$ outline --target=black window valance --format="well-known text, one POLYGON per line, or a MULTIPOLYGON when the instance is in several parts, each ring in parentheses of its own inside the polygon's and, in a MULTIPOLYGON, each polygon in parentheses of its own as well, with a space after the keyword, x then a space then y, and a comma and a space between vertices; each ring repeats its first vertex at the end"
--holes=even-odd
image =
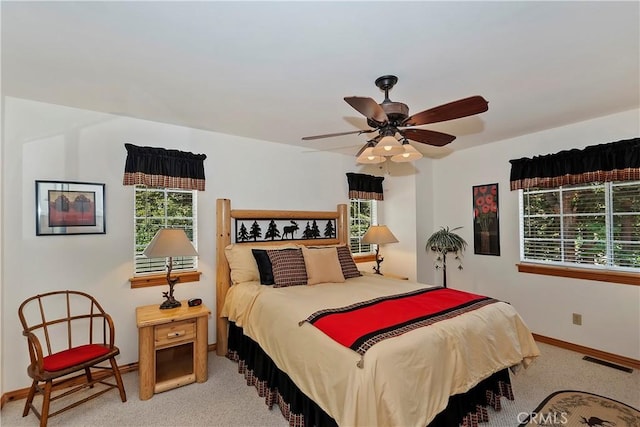
POLYGON ((205 154, 196 154, 169 149, 149 147, 140 147, 126 142, 127 156, 123 181, 123 185, 135 185, 139 184, 154 187, 186 189, 205 191, 205 176, 203 163, 206 158, 205 154))
POLYGON ((349 198, 352 199, 379 200, 383 200, 383 189, 382 182, 385 177, 381 177, 364 174, 352 173, 346 173, 349 187, 349 198))
POLYGON ((589 146, 582 150, 576 149, 566 150, 553 154, 510 160, 511 166, 510 184, 511 190, 530 188, 546 188, 593 182, 624 181, 640 180, 640 137, 603 144, 589 146))

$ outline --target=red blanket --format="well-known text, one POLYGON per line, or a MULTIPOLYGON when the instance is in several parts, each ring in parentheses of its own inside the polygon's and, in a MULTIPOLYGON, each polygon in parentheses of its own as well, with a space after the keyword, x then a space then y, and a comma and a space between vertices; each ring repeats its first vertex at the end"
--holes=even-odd
POLYGON ((488 297, 447 288, 428 288, 406 293, 377 298, 340 308, 319 310, 300 323, 309 322, 339 343, 363 355, 372 345, 385 339, 400 335, 417 328, 427 326, 440 321, 448 319, 498 301, 488 297))

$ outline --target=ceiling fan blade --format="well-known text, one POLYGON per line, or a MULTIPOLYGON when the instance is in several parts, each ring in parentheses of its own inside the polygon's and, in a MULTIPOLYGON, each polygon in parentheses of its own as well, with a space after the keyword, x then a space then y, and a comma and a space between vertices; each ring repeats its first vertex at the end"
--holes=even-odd
POLYGON ((352 97, 345 97, 344 100, 355 109, 368 118, 378 123, 386 123, 388 120, 387 116, 382 107, 371 98, 367 97, 358 97, 354 96, 352 97))
POLYGON ((481 113, 488 110, 488 103, 482 96, 472 96, 435 107, 415 114, 406 119, 401 126, 417 126, 425 124, 433 123, 456 119, 481 113))
POLYGON ((353 134, 359 134, 372 132, 374 130, 355 130, 357 131, 352 131, 335 133, 319 135, 303 137, 302 140, 312 140, 325 138, 334 137, 353 134))
POLYGON ((418 142, 427 144, 435 146, 443 146, 451 142, 457 138, 455 136, 431 130, 423 129, 405 129, 403 130, 399 130, 399 133, 408 139, 418 142))

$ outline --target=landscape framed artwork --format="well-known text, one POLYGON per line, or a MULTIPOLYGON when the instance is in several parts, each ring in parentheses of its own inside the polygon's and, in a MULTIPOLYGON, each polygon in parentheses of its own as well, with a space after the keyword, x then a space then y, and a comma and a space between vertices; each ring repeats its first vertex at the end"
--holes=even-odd
POLYGON ((472 186, 473 204, 473 216, 474 254, 491 255, 500 256, 499 217, 499 202, 498 183, 491 184, 472 186))
POLYGON ((60 181, 39 181, 35 182, 36 198, 36 236, 51 235, 105 234, 104 195, 106 184, 82 182, 60 181))

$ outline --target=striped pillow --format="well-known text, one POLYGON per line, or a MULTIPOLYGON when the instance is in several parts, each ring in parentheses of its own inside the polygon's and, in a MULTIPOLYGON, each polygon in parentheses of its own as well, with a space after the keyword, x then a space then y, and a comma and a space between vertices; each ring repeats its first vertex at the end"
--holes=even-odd
POLYGON ((338 258, 342 269, 343 275, 345 279, 357 277, 362 276, 356 265, 349 248, 346 246, 337 246, 338 258))
POLYGON ((267 254, 272 264, 272 268, 274 280, 274 287, 283 287, 301 285, 307 285, 307 274, 303 255, 301 248, 295 249, 267 250, 267 254))

